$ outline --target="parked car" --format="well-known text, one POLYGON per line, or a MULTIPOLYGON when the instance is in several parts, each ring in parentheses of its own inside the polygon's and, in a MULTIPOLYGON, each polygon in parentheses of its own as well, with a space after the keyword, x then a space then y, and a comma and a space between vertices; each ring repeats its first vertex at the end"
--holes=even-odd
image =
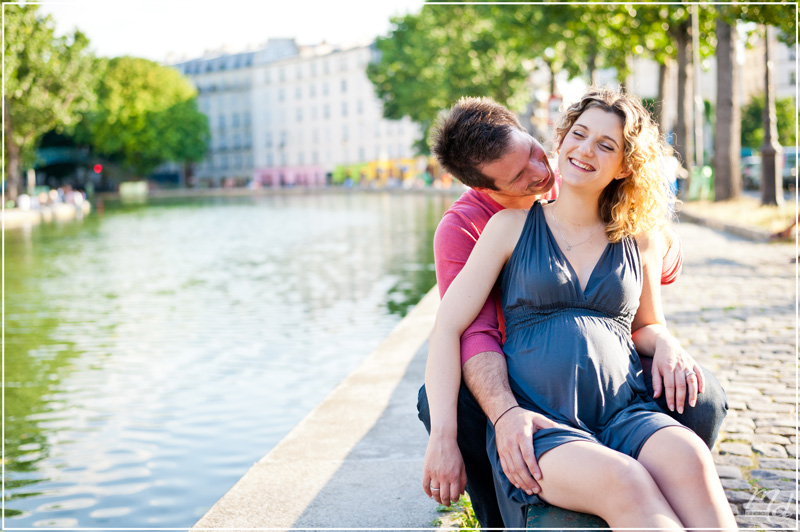
POLYGON ((796 183, 797 173, 797 147, 783 147, 783 153, 784 157, 783 164, 783 187, 787 189, 791 187, 794 188, 796 183))
POLYGON ((757 190, 761 187, 760 186, 762 167, 762 160, 760 155, 750 155, 741 159, 741 171, 744 189, 757 190))

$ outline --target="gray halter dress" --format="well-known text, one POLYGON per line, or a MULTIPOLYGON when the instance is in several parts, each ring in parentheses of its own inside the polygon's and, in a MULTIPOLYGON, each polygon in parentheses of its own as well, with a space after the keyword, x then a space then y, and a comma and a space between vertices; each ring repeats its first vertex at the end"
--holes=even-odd
MULTIPOLYGON (((631 339, 631 324, 638 308, 642 285, 642 268, 638 246, 632 237, 608 244, 590 276, 585 289, 581 289, 578 277, 547 226, 542 205, 537 201, 529 211, 519 240, 499 279, 502 295, 502 307, 506 323, 506 341, 504 345, 511 388, 522 407, 539 413, 560 424, 559 428, 541 429, 534 434, 534 451, 537 458, 557 446, 573 441, 595 442, 636 458, 647 439, 656 431, 668 426, 683 426, 662 412, 648 395, 639 358, 631 339)), ((543 504, 539 498, 514 487, 503 473, 496 447, 493 426, 489 423, 487 429, 487 446, 499 494, 523 504, 543 504)))

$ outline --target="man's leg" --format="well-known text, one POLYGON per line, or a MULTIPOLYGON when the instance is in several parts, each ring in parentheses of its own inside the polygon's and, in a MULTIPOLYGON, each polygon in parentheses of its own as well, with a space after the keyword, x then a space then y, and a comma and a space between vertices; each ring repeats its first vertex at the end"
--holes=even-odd
MULTIPOLYGON (((464 461, 467 477, 466 490, 469 494, 477 518, 483 528, 503 528, 504 524, 498 505, 495 492, 491 466, 486 449, 486 416, 472 395, 462 382, 459 392, 458 413, 458 428, 457 441, 464 461)), ((428 401, 424 384, 419 391, 417 407, 419 417, 430 434, 430 415, 428 401)))
MULTIPOLYGON (((683 415, 668 409, 664 393, 655 400, 662 411, 693 431, 712 449, 728 409, 727 399, 724 391, 719 383, 712 373, 705 368, 702 368, 705 381, 705 391, 698 395, 696 406, 692 407, 685 405, 683 415)), ((651 370, 652 366, 652 358, 642 356, 640 358, 644 372, 645 381, 649 395, 653 396, 653 391, 651 370)))

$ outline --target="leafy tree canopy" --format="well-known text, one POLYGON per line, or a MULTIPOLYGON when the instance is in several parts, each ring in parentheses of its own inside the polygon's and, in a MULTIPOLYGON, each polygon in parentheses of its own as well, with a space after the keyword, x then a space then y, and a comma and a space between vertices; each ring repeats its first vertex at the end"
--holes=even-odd
POLYGON ((87 130, 92 143, 98 152, 120 161, 141 176, 145 176, 165 161, 199 161, 205 154, 210 133, 206 117, 197 108, 196 91, 187 79, 175 70, 145 59, 130 57, 113 58, 107 62, 107 70, 98 88, 98 106, 87 118, 87 130))
MULTIPOLYGON (((764 136, 763 121, 764 99, 763 95, 754 98, 746 105, 742 109, 741 146, 759 149, 763 142, 764 136)), ((797 109, 792 98, 778 98, 775 103, 777 120, 778 138, 779 143, 784 146, 794 146, 796 142, 795 124, 797 109)))
MULTIPOLYGON (((95 101, 95 87, 99 72, 97 61, 88 50, 89 39, 79 31, 59 37, 54 35, 54 22, 51 16, 43 16, 37 13, 38 6, 4 5, 4 38, 5 50, 4 77, 5 85, 4 100, 7 107, 7 121, 6 128, 7 142, 13 142, 19 154, 19 161, 12 161, 26 168, 34 163, 36 146, 43 134, 54 129, 61 130, 74 125, 95 101)), ((18 176, 8 175, 10 181, 18 176)))

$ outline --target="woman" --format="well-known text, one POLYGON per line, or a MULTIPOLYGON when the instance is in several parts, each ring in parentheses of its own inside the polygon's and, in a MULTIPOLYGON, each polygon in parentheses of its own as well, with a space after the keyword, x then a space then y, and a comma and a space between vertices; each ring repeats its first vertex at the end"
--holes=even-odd
MULTIPOLYGON (((434 420, 454 420, 460 375, 458 351, 461 332, 472 322, 499 276, 506 327, 506 352, 510 383, 520 406, 535 413, 534 449, 541 473, 539 496, 522 491, 505 477, 490 425, 486 438, 501 495, 523 504, 540 501, 602 517, 611 527, 682 528, 687 527, 736 528, 707 446, 693 433, 660 411, 646 392, 637 351, 652 357, 656 341, 666 333, 660 300, 659 281, 662 255, 656 231, 666 218, 668 199, 658 165, 667 148, 648 114, 634 97, 605 89, 592 89, 566 112, 557 130, 558 159, 562 183, 558 201, 547 204, 537 203, 529 211, 504 210, 490 220, 464 268, 443 298, 432 334, 426 378, 432 426, 448 426, 434 420)), ((458 460, 438 464, 429 450, 455 444, 455 427, 430 433, 423 483, 424 491, 446 504, 464 490, 465 476, 458 460)), ((686 368, 687 385, 696 393, 699 368, 693 363, 686 368)))

